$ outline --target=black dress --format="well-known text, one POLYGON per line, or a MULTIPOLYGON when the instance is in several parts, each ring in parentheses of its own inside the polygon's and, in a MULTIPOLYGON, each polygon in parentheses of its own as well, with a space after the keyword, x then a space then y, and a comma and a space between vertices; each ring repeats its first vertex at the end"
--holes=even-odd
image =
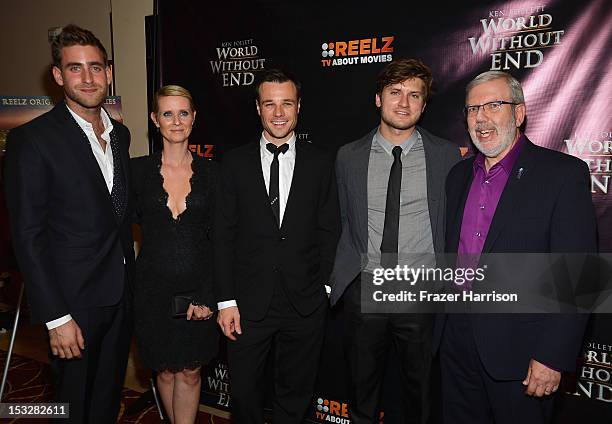
POLYGON ((175 219, 167 205, 168 195, 163 188, 163 178, 161 174, 161 152, 151 156, 132 159, 132 182, 134 198, 135 221, 140 224, 142 232, 142 246, 136 262, 134 299, 135 317, 135 334, 140 356, 145 364, 152 369, 178 371, 184 369, 193 369, 206 363, 217 354, 218 336, 215 319, 196 321, 171 317, 171 302, 175 294, 185 292, 196 292, 195 300, 206 305, 215 305, 212 287, 212 246, 209 235, 213 213, 214 190, 216 173, 215 163, 194 155, 192 165, 191 191, 186 198, 186 210, 175 219))

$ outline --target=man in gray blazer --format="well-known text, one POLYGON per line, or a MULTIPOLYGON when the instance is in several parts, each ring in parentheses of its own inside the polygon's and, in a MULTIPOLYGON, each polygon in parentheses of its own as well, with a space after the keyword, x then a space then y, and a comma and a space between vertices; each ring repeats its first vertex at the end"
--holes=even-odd
POLYGON ((378 423, 378 401, 386 356, 390 343, 397 350, 405 400, 405 422, 425 423, 429 415, 429 373, 432 356, 430 349, 433 314, 363 313, 361 306, 361 273, 373 274, 374 269, 402 264, 402 255, 426 253, 431 258, 444 249, 445 178, 451 167, 461 159, 458 147, 417 126, 431 90, 432 80, 431 70, 418 59, 399 59, 387 65, 377 77, 376 104, 380 111, 380 125, 362 138, 344 146, 338 152, 336 167, 342 222, 342 234, 338 245, 332 278, 331 304, 335 305, 342 297, 346 313, 345 344, 351 376, 351 400, 349 406, 352 422, 356 424, 378 423))

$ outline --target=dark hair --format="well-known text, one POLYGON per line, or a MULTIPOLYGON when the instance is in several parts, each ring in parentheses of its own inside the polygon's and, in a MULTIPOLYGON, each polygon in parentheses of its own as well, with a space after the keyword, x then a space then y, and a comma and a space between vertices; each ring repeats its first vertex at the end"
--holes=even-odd
POLYGON ((297 94, 297 99, 300 100, 301 84, 293 74, 279 69, 270 69, 264 71, 260 73, 257 79, 255 86, 255 98, 258 102, 260 98, 260 88, 262 84, 266 82, 281 83, 287 82, 289 81, 293 83, 296 88, 297 94))
POLYGON ((376 81, 376 92, 380 95, 385 87, 402 82, 408 79, 419 78, 424 82, 425 88, 425 101, 430 97, 433 80, 432 74, 430 68, 423 63, 420 59, 413 59, 403 58, 405 59, 394 60, 383 69, 379 74, 376 81))
POLYGON ((85 46, 92 46, 96 47, 101 51, 104 61, 104 65, 107 65, 108 56, 104 47, 100 41, 91 31, 84 29, 72 24, 70 24, 62 28, 62 31, 52 40, 51 49, 52 57, 54 66, 61 68, 62 48, 76 45, 85 46))

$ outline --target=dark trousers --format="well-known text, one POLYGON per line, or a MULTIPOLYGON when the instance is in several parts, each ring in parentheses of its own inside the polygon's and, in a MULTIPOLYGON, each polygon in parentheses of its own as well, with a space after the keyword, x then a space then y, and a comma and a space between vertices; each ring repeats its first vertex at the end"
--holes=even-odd
MULTIPOLYGON (((442 380, 442 394, 444 424, 542 424, 550 422, 552 415, 553 397, 539 398, 527 396, 522 381, 501 381, 493 379, 487 372, 482 363, 474 339, 471 319, 487 319, 486 315, 474 316, 459 314, 448 314, 440 348, 440 360, 442 380)), ((525 376, 529 366, 525 363, 525 376)))
POLYGON ((71 316, 81 329, 85 342, 85 348, 80 359, 63 359, 53 356, 51 363, 55 378, 54 402, 69 402, 70 420, 57 420, 62 423, 115 423, 119 409, 130 345, 132 321, 127 296, 124 294, 122 301, 117 305, 105 307, 98 307, 72 311, 71 316))
POLYGON ((361 312, 361 284, 359 276, 348 288, 343 297, 346 312, 345 333, 345 350, 348 360, 351 383, 351 397, 349 408, 352 424, 370 424, 379 422, 379 405, 380 391, 386 363, 387 354, 390 347, 396 350, 400 362, 393 365, 400 373, 404 394, 404 423, 426 423, 429 417, 430 405, 430 371, 432 359, 432 349, 431 345, 433 320, 432 314, 367 314, 361 312))
POLYGON ((280 284, 277 284, 269 309, 264 319, 256 322, 241 318, 242 335, 237 335, 237 341, 228 341, 228 359, 231 387, 232 422, 238 424, 264 424, 263 410, 264 406, 265 368, 271 347, 275 347, 273 418, 275 424, 298 424, 302 422, 312 399, 324 334, 328 307, 327 302, 323 299, 320 307, 308 316, 300 316, 291 305, 280 284))

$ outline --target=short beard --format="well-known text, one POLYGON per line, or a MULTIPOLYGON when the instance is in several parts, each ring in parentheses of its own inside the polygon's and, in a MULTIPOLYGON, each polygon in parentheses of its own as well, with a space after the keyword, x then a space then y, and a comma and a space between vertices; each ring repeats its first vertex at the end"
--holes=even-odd
POLYGON ((100 108, 103 104, 106 96, 102 90, 101 94, 97 97, 93 98, 88 98, 84 96, 81 96, 77 89, 73 89, 72 87, 64 87, 65 96, 67 97, 75 103, 86 109, 93 109, 100 108))
POLYGON ((495 158, 508 148, 512 144, 515 139, 517 130, 515 117, 513 112, 512 119, 507 126, 502 128, 495 126, 495 131, 500 137, 500 141, 498 145, 489 149, 486 148, 478 139, 476 133, 476 129, 470 131, 470 136, 475 147, 486 157, 491 158, 495 158))

